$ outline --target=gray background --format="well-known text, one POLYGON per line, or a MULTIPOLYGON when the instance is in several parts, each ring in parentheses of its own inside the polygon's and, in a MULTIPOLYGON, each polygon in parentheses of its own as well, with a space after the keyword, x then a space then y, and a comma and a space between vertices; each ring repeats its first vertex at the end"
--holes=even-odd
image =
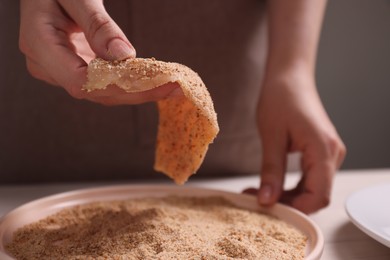
POLYGON ((390 0, 330 0, 328 4, 319 49, 317 71, 317 84, 323 103, 346 145, 348 152, 343 168, 373 168, 390 167, 390 0))

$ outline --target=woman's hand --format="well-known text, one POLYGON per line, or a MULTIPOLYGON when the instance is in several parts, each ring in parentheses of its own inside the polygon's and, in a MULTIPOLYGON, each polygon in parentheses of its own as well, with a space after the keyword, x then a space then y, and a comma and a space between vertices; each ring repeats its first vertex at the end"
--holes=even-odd
POLYGON ((114 87, 110 87, 104 90, 87 93, 81 89, 86 80, 88 62, 95 57, 100 57, 107 60, 121 60, 135 57, 135 50, 122 31, 106 12, 102 0, 21 0, 21 17, 19 46, 26 57, 27 68, 33 77, 47 82, 53 85, 62 86, 72 97, 80 99, 87 99, 91 101, 107 105, 134 104, 159 100, 173 93, 177 96, 178 84, 168 84, 152 90, 133 94, 126 93, 121 89, 114 87))
POLYGON ((285 203, 306 213, 314 212, 328 205, 330 198, 333 177, 336 171, 340 166, 345 156, 346 151, 345 147, 328 117, 319 99, 313 78, 304 71, 295 71, 274 77, 264 84, 258 106, 258 124, 263 148, 261 176, 261 186, 257 193, 260 204, 265 205, 271 205, 278 201, 285 203), (283 187, 286 170, 286 160, 289 152, 301 152, 301 162, 302 178, 294 190, 285 191, 283 187))

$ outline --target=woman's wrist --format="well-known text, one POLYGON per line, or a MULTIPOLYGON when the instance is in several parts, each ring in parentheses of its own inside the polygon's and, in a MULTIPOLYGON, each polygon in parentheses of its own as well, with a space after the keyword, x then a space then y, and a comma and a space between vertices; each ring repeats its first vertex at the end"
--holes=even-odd
POLYGON ((293 85, 305 83, 304 85, 315 85, 315 77, 314 68, 310 65, 304 62, 298 61, 294 61, 296 62, 291 62, 282 64, 278 66, 271 66, 271 64, 268 65, 265 74, 263 85, 275 85, 284 84, 293 85))

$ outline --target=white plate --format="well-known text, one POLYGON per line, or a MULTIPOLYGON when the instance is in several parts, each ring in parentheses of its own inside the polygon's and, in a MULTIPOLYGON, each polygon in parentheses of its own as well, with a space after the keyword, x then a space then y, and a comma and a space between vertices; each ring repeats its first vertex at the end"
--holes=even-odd
POLYGON ((324 240, 321 232, 317 225, 304 214, 292 208, 279 204, 267 209, 259 207, 254 196, 247 195, 216 190, 205 189, 182 186, 158 185, 149 185, 145 186, 135 185, 122 185, 120 186, 111 186, 100 188, 85 189, 62 193, 33 201, 15 209, 0 219, 0 259, 13 259, 5 252, 4 245, 10 242, 13 234, 18 228, 43 218, 66 207, 96 201, 118 200, 130 198, 155 197, 160 197, 172 194, 182 196, 194 196, 201 197, 218 195, 224 197, 237 205, 245 208, 249 210, 261 210, 269 213, 279 218, 301 230, 308 238, 305 259, 313 260, 320 259, 323 250, 324 240))
POLYGON ((361 230, 376 240, 390 248, 390 183, 388 184, 383 184, 366 188, 358 191, 350 195, 347 199, 345 205, 346 210, 352 222, 361 230))

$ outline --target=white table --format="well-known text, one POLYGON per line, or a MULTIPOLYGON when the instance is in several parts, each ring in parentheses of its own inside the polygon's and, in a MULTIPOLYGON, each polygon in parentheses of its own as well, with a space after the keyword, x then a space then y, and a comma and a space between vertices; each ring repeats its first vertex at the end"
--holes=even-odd
MULTIPOLYGON (((390 169, 385 169, 381 170, 366 170, 344 171, 337 174, 334 185, 331 204, 325 209, 310 216, 318 225, 324 234, 325 242, 325 246, 322 260, 351 260, 355 259, 364 260, 390 260, 390 249, 379 243, 374 240, 361 231, 350 222, 344 208, 344 203, 347 196, 353 192, 365 187, 385 182, 390 182, 390 169)), ((0 186, 0 217, 14 208, 24 203, 40 197, 50 195, 56 193, 75 189, 100 186, 113 183, 70 183, 66 184, 17 185, 15 186, 6 185, 0 186)), ((258 185, 259 181, 258 177, 242 177, 238 178, 230 178, 206 180, 191 180, 187 185, 225 190, 237 192, 241 192, 245 188, 258 185)), ((286 187, 292 187, 297 181, 300 176, 296 173, 291 173, 287 175, 286 183, 286 187)))

